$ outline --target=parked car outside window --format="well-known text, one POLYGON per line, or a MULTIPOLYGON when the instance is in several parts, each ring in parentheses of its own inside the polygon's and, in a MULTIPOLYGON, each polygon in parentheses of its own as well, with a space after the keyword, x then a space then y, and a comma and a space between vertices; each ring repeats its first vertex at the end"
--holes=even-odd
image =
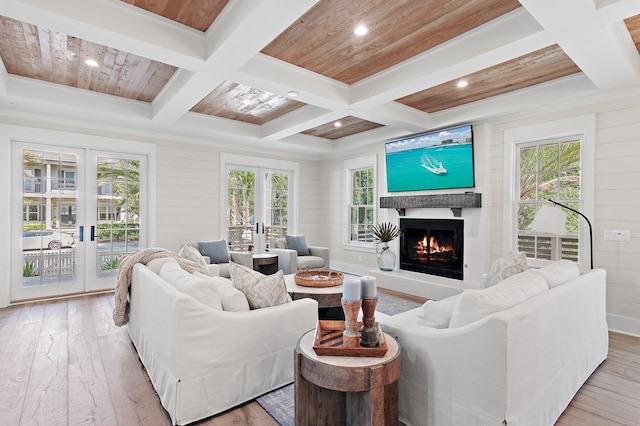
POLYGON ((32 231, 23 231, 22 246, 22 250, 38 250, 42 248, 45 249, 57 249, 65 247, 69 247, 75 243, 73 236, 59 231, 47 230, 32 230, 32 231))

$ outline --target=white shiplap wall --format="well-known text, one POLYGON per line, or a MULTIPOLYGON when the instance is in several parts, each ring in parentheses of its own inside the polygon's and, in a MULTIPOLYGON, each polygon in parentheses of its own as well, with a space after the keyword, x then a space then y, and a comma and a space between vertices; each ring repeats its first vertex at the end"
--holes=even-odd
MULTIPOLYGON (((177 252, 184 243, 220 238, 221 217, 220 212, 220 161, 221 153, 234 153, 234 151, 204 145, 181 143, 159 143, 157 149, 156 202, 156 245, 177 252)), ((300 160, 298 192, 299 215, 297 232, 305 234, 309 245, 327 244, 324 219, 325 213, 322 200, 327 189, 322 187, 318 173, 319 163, 300 160)), ((262 161, 269 167, 268 158, 262 157, 262 161)))
POLYGON ((490 239, 489 248, 493 260, 510 249, 503 247, 503 197, 508 185, 504 178, 504 156, 505 130, 545 123, 560 119, 595 113, 596 118, 595 153, 595 174, 594 215, 590 218, 594 227, 594 267, 607 270, 607 303, 608 321, 610 329, 640 336, 640 98, 631 97, 591 105, 546 115, 499 123, 492 126, 488 169, 491 201, 490 239), (604 241, 604 230, 627 230, 631 232, 631 242, 604 241))

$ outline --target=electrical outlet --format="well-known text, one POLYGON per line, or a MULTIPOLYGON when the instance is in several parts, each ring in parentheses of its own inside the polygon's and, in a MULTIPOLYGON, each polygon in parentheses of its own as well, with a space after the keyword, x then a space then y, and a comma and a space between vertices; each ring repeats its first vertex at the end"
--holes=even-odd
POLYGON ((630 241, 630 231, 628 230, 604 230, 604 240, 611 241, 630 241))

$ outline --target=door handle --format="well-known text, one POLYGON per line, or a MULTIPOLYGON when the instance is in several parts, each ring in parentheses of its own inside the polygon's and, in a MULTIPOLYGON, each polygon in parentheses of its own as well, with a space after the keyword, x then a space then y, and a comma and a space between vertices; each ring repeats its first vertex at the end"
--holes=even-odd
POLYGON ((259 232, 259 223, 256 223, 256 234, 260 233, 259 232))
POLYGON ((84 226, 79 226, 79 242, 83 242, 84 240, 84 226))
POLYGON ((91 226, 91 228, 90 241, 94 241, 95 239, 95 226, 91 226))
POLYGON ((263 224, 262 222, 262 234, 266 233, 265 232, 264 222, 263 224))

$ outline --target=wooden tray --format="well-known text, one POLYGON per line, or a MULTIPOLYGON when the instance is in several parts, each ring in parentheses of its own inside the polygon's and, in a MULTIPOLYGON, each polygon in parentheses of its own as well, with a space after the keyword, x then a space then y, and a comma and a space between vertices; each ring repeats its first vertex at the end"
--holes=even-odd
MULTIPOLYGON (((313 348, 317 355, 332 356, 376 357, 383 357, 388 350, 387 343, 378 323, 376 323, 379 333, 379 339, 380 343, 378 347, 365 347, 361 346, 353 347, 344 347, 343 342, 342 335, 345 328, 344 321, 328 320, 320 320, 317 324, 313 348)), ((358 328, 362 328, 362 322, 358 322, 358 328)))

